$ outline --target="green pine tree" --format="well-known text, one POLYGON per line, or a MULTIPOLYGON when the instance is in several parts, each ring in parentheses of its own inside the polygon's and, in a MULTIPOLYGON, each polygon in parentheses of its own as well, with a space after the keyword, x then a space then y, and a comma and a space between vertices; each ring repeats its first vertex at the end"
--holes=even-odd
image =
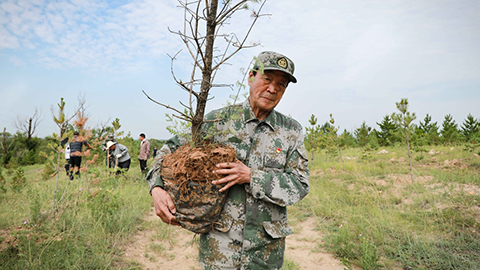
POLYGON ((356 141, 358 146, 363 147, 367 145, 369 143, 370 139, 369 136, 370 138, 371 127, 367 126, 366 122, 364 121, 359 128, 355 129, 354 133, 355 135, 356 141))
POLYGON ((428 113, 426 115, 423 122, 421 120, 418 127, 417 125, 417 130, 418 130, 417 134, 421 134, 425 137, 427 144, 438 144, 440 140, 439 137, 439 131, 438 133, 439 128, 437 124, 437 122, 432 123, 431 117, 428 113))
POLYGON ((446 114, 444 120, 442 124, 441 137, 442 142, 445 143, 449 144, 458 142, 460 139, 460 133, 458 129, 458 126, 453 119, 452 115, 448 114, 446 114))
POLYGON ((461 132, 467 142, 471 141, 473 139, 478 139, 476 138, 480 136, 480 129, 479 131, 480 125, 480 121, 475 119, 471 114, 468 114, 468 115, 461 127, 461 132))
POLYGON ((397 131, 397 127, 394 122, 392 118, 388 115, 387 114, 379 124, 377 121, 377 125, 380 127, 380 131, 375 131, 379 144, 383 146, 388 146, 398 141, 398 139, 396 135, 397 131))

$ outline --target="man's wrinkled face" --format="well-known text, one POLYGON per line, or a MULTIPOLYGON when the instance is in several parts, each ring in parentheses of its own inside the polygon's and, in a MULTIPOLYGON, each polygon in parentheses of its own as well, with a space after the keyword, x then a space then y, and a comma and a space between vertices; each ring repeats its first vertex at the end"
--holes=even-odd
POLYGON ((284 72, 275 70, 265 70, 263 75, 261 71, 256 72, 256 76, 250 71, 248 83, 250 87, 250 104, 256 116, 262 121, 267 116, 269 112, 275 108, 280 101, 288 85, 289 81, 288 77, 284 72))

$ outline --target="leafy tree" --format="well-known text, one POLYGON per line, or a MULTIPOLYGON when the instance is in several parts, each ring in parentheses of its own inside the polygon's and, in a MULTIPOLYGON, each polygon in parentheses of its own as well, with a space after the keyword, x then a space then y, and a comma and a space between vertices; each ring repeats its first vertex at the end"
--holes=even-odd
POLYGON ((381 123, 376 122, 378 123, 376 124, 380 127, 380 131, 375 130, 375 133, 377 137, 378 141, 378 143, 382 146, 388 146, 398 141, 398 138, 396 137, 397 129, 398 129, 393 120, 389 115, 385 115, 381 123))
POLYGON ((413 170, 411 154, 410 147, 410 140, 413 134, 413 131, 411 127, 411 123, 416 119, 416 114, 408 111, 408 99, 402 98, 400 102, 396 102, 396 106, 400 113, 393 113, 392 118, 395 122, 397 126, 398 126, 404 130, 405 140, 407 145, 409 161, 410 161, 410 170, 412 183, 414 179, 413 174, 413 170))
POLYGON ((442 134, 441 139, 443 143, 454 143, 459 141, 460 137, 460 133, 458 129, 458 126, 453 119, 452 115, 448 114, 446 114, 442 125, 441 136, 442 134))
POLYGON ((479 131, 480 125, 480 121, 475 119, 471 114, 468 114, 468 115, 461 127, 461 132, 465 138, 467 142, 471 141, 473 139, 477 139, 477 141, 480 134, 480 129, 479 131))

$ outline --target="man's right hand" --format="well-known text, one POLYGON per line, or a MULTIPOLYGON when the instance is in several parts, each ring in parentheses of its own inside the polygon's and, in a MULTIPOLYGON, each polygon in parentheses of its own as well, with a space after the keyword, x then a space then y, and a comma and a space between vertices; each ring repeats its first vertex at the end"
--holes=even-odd
POLYGON ((174 215, 176 211, 175 206, 171 197, 165 190, 159 187, 154 187, 152 190, 152 198, 154 203, 155 211, 156 215, 160 217, 163 222, 168 224, 180 226, 176 219, 174 215))

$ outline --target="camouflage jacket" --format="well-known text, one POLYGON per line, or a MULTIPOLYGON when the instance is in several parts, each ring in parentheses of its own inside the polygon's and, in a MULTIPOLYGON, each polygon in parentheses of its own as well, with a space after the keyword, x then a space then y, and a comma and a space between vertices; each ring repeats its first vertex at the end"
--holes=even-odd
MULTIPOLYGON (((256 118, 247 99, 243 104, 223 108, 212 112, 206 115, 206 120, 225 119, 218 122, 205 124, 204 129, 207 134, 214 134, 214 141, 227 144, 233 146, 237 152, 237 158, 251 169, 251 184, 237 185, 230 188, 228 198, 219 221, 212 232, 202 235, 200 241, 200 261, 205 269, 212 269, 228 267, 233 265, 242 269, 281 269, 283 261, 283 255, 286 236, 292 233, 287 221, 287 211, 286 206, 296 203, 309 193, 309 176, 307 155, 304 145, 301 125, 296 121, 274 110, 262 122, 256 118)), ((180 142, 177 138, 169 141, 160 151, 153 168, 147 177, 151 189, 156 186, 164 186, 160 178, 151 173, 158 169, 162 156, 175 149, 180 142)))

